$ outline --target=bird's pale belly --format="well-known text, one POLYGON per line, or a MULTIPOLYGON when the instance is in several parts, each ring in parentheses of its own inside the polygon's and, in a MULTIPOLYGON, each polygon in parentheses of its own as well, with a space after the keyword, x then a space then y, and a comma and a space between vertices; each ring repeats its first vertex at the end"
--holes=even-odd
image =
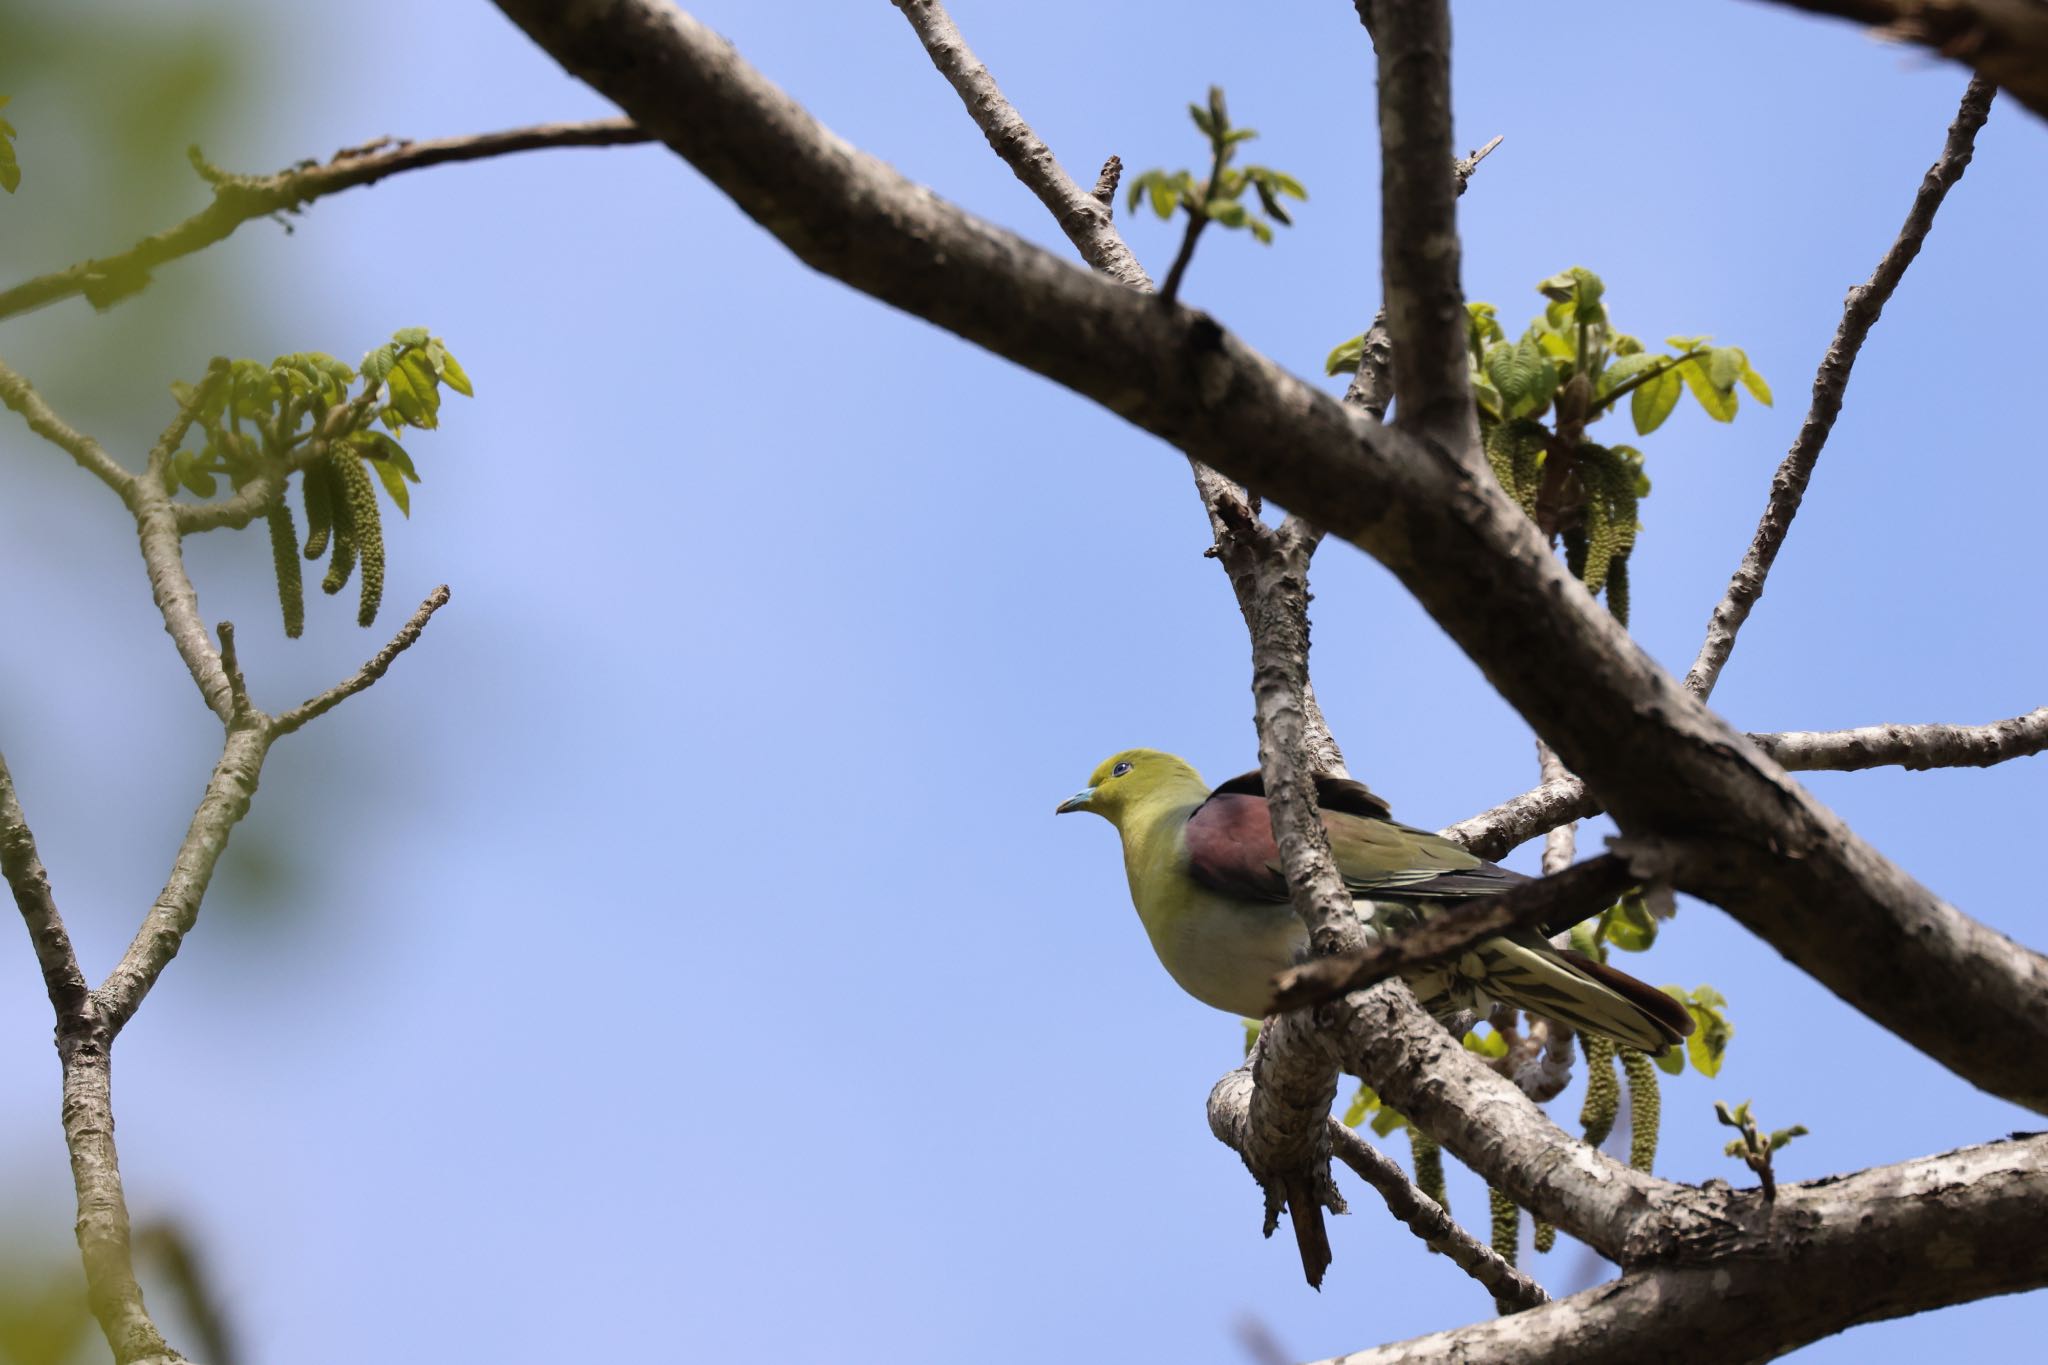
POLYGON ((1215 1008, 1249 1018, 1262 1018, 1270 1004, 1273 977, 1306 955, 1307 935, 1290 904, 1255 903, 1202 896, 1159 916, 1141 914, 1157 956, 1177 983, 1193 997, 1215 1008))

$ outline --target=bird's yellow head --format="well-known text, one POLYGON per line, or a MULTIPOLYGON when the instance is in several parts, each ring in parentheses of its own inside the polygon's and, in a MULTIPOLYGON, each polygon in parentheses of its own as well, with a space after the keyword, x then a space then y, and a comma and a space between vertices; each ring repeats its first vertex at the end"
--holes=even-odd
POLYGON ((1104 760, 1093 772, 1086 787, 1058 805, 1055 812, 1093 811, 1120 828, 1126 815, 1136 808, 1161 801, 1200 801, 1209 789, 1197 771, 1182 759, 1162 751, 1140 748, 1121 751, 1104 760))

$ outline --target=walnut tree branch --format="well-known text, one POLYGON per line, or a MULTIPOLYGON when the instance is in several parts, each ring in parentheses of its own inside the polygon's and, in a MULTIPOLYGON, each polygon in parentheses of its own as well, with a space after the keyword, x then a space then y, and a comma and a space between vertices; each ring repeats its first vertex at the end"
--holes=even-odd
POLYGON ((1682 1191, 1684 1202, 1719 1204, 1716 1215, 1666 1242, 1663 1253, 1614 1281, 1521 1314, 1345 1355, 1341 1365, 1633 1365, 1652 1359, 1667 1365, 1740 1365, 1764 1361, 1854 1325, 2048 1285, 2048 1137, 2033 1135, 1784 1188, 1773 1205, 1756 1194, 1717 1199, 1705 1191, 1682 1191))
MULTIPOLYGON (((1964 766, 1989 766, 2048 751, 2048 706, 2020 716, 1976 726, 1940 724, 1876 725, 1844 730, 1749 733, 1746 738, 1787 771, 1851 771, 1891 765, 1919 771, 1964 766)), ((1600 805, 1578 778, 1567 776, 1547 782, 1440 832, 1483 857, 1496 860, 1525 840, 1569 822, 1600 813, 1600 805)))
POLYGON ((121 466, 94 439, 71 428, 52 411, 23 376, 0 361, 0 402, 20 415, 32 431, 64 450, 81 466, 125 499, 136 477, 121 466))
POLYGON ((1394 1217, 1466 1273, 1512 1311, 1533 1308, 1550 1300, 1543 1288, 1453 1221, 1448 1213, 1407 1179, 1398 1164, 1357 1133, 1334 1119, 1328 1119, 1333 1153, 1380 1194, 1394 1217))
POLYGON ((434 590, 387 644, 354 674, 329 689, 269 721, 268 730, 272 739, 294 732, 382 678, 396 658, 416 643, 433 614, 446 604, 451 594, 445 583, 434 590))
POLYGON ((1150 279, 1112 224, 1109 203, 1098 193, 1084 192, 1066 173, 1049 147, 1032 131, 1001 91, 986 66, 979 62, 939 0, 892 0, 916 32, 936 68, 949 81, 999 157, 1040 200, 1089 265, 1109 277, 1134 288, 1150 290, 1150 279))
POLYGON ((84 261, 22 282, 0 292, 0 320, 82 293, 96 308, 108 307, 145 286, 153 269, 223 240, 249 219, 298 210, 320 198, 416 169, 544 148, 623 145, 651 141, 651 137, 624 118, 579 123, 551 124, 462 137, 398 143, 387 150, 353 149, 341 152, 325 164, 301 166, 264 176, 237 176, 208 171, 215 198, 203 211, 114 255, 84 261))
POLYGON ((1979 75, 1969 83, 1938 159, 1924 176, 1902 228, 1868 282, 1850 289, 1840 324, 1816 374, 1809 411, 1772 483, 1770 496, 1748 550, 1711 617, 1700 652, 1686 678, 1686 686, 1702 698, 1710 695, 1786 538, 1822 450, 1840 412, 1854 362, 1871 329, 1927 237, 1936 212, 1951 187, 1961 178, 1973 155, 1975 136, 1986 120, 1995 90, 1993 83, 1979 75))

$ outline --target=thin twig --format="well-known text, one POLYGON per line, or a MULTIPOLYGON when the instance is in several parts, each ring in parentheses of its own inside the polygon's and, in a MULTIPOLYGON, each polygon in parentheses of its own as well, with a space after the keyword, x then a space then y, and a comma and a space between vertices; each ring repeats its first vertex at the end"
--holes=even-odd
POLYGON ((1840 411, 1854 362, 1874 323, 1926 239, 1938 208, 1972 159, 1975 136, 1986 120, 1997 85, 1979 75, 1967 87, 1938 161, 1925 174, 1901 230, 1868 282, 1849 290, 1841 323, 1816 375, 1808 414, 1772 482, 1771 492, 1749 548, 1713 612, 1699 653, 1684 682, 1701 699, 1710 695, 1734 647, 1737 635, 1757 600, 1799 508, 1818 459, 1840 411))
POLYGON ((430 594, 395 636, 351 677, 273 719, 268 728, 269 737, 274 738, 292 733, 378 681, 387 671, 396 658, 418 640, 430 618, 450 599, 448 585, 441 585, 430 594))
MULTIPOLYGON (((1966 766, 1986 767, 2048 751, 2048 706, 2019 716, 1977 726, 1944 724, 1876 725, 1844 730, 1752 733, 1745 736, 1786 771, 1853 771, 1891 765, 1919 771, 1966 766)), ((1498 859, 1527 839, 1567 822, 1599 814, 1601 807, 1576 776, 1545 783, 1440 832, 1483 858, 1498 859)))
POLYGON ((406 143, 375 155, 339 154, 326 164, 287 170, 263 177, 219 176, 214 183, 214 202, 199 213, 112 256, 84 261, 0 291, 0 320, 82 293, 98 307, 107 307, 142 288, 153 269, 224 239, 250 219, 296 210, 316 200, 352 187, 372 184, 405 171, 543 148, 624 145, 652 140, 627 118, 577 123, 540 125, 479 135, 406 143))
POLYGON ((46 404, 22 375, 0 361, 0 402, 23 417, 30 429, 64 450, 83 468, 125 499, 137 476, 122 468, 94 439, 68 426, 46 404))
MULTIPOLYGON (((893 0, 918 35, 935 67, 950 83, 998 156, 1050 211, 1060 227, 1091 267, 1122 283, 1141 289, 1150 289, 1150 279, 1111 223, 1109 210, 1101 199, 1082 190, 1066 173, 1049 147, 1040 139, 1002 93, 985 65, 976 57, 939 0, 893 0)), ((1110 166, 1104 165, 1103 178, 1115 190, 1110 166)))
POLYGON ((60 1029, 85 1016, 90 1006, 89 990, 57 906, 4 756, 0 756, 0 865, 25 922, 60 1029))
POLYGON ((1545 1290, 1456 1223, 1444 1209, 1409 1181, 1399 1165, 1350 1128, 1334 1119, 1328 1120, 1333 1153, 1379 1193, 1393 1216, 1431 1247, 1467 1273, 1510 1311, 1519 1311, 1551 1301, 1545 1290))

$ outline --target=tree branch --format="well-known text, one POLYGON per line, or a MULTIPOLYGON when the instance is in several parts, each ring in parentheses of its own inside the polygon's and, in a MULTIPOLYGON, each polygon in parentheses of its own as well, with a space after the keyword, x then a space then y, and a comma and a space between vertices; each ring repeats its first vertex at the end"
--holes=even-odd
POLYGON ((1361 547, 1388 567, 1630 833, 1666 830, 1724 836, 1771 853, 1771 870, 1740 892, 1745 921, 1851 1003, 1975 1084, 2023 1104, 2048 1109, 2048 1074, 2031 1061, 2048 1050, 2048 996, 1985 946, 1978 927, 1891 865, 1659 669, 1567 572, 1477 458, 1451 460, 1288 376, 1209 320, 1064 265, 1012 235, 974 219, 831 135, 694 20, 652 0, 621 0, 598 11, 523 0, 499 4, 570 69, 619 102, 815 267, 1065 384, 1361 547), (1870 958, 1904 961, 1938 943, 1909 995, 1871 990, 1870 958), (1805 929, 1817 913, 1860 929, 1825 952, 1805 929))
MULTIPOLYGON (((1891 765, 1919 771, 1964 766, 1990 766, 2048 750, 2048 706, 2023 715, 1978 726, 1940 724, 1876 725, 1844 730, 1749 733, 1746 738, 1787 771, 1851 771, 1891 765)), ((1482 857, 1497 860, 1525 840, 1570 821, 1598 814, 1601 808, 1580 780, 1568 776, 1547 782, 1440 832, 1482 857)))
POLYGON ((23 376, 0 361, 0 401, 22 417, 31 430, 70 454, 74 461, 123 498, 128 497, 136 476, 124 469, 93 439, 69 427, 47 405, 23 376))
POLYGON ((2048 10, 2037 0, 1776 0, 1793 8, 1853 20, 1872 26, 1876 37, 1921 45, 1972 68, 1981 79, 1998 84, 2038 116, 2048 120, 2048 10))
POLYGON ((1763 591, 1766 578, 1785 539, 1842 404, 1855 359, 1871 329, 1927 237, 1936 212, 1951 187, 1960 179, 1973 154, 1975 136, 1986 120, 1996 87, 1981 75, 1969 82, 1939 158, 1924 177, 1901 230, 1868 282, 1849 290, 1842 320, 1816 375, 1809 412, 1774 478, 1770 496, 1750 546, 1710 620, 1701 650, 1686 679, 1686 687, 1702 698, 1710 695, 1733 649, 1736 635, 1763 591))
POLYGON ((450 589, 444 584, 435 589, 389 642, 349 678, 268 722, 268 736, 270 740, 292 733, 370 686, 383 677, 397 657, 416 643, 433 614, 446 604, 450 596, 450 589))
POLYGON ((1379 120, 1382 155, 1382 263, 1388 328, 1399 363, 1393 374, 1397 426, 1426 438, 1462 464, 1481 464, 1478 425, 1468 377, 1468 321, 1459 277, 1460 251, 1455 208, 1464 179, 1444 172, 1455 164, 1450 109, 1450 18, 1445 0, 1412 0, 1408 3, 1375 7, 1371 31, 1378 62, 1379 120))
POLYGON ((90 1002, 89 991, 57 906, 4 757, 0 755, 0 864, 28 930, 60 1030, 85 1016, 90 1002))
POLYGON ((110 1042, 132 1016, 196 921, 202 899, 232 830, 248 810, 273 735, 257 715, 229 726, 222 752, 176 856, 168 881, 118 964, 94 993, 110 1042))
POLYGON ((203 211, 114 255, 81 262, 0 291, 0 320, 82 293, 97 308, 106 308, 146 286, 153 269, 221 241, 250 219, 299 210, 320 198, 411 170, 543 148, 624 145, 650 141, 652 137, 624 118, 580 123, 550 124, 464 137, 398 143, 389 150, 376 150, 389 140, 339 152, 325 165, 306 165, 265 176, 237 176, 204 170, 213 187, 214 201, 203 211))
POLYGON ((1005 97, 985 65, 979 62, 939 0, 892 0, 916 32, 936 68, 948 80, 998 156, 1052 214, 1061 229, 1092 268, 1130 287, 1150 291, 1151 280, 1111 223, 1111 208, 1101 195, 1083 192, 1005 97))
POLYGON ((1532 1308, 1549 1301, 1549 1295, 1535 1282, 1457 1224, 1444 1209, 1407 1179, 1398 1164, 1353 1130, 1333 1119, 1328 1120, 1333 1153, 1379 1193, 1395 1218, 1474 1279, 1511 1312, 1532 1308))
POLYGON ((2048 1138, 2034 1135, 1781 1189, 1775 1208, 1753 1193, 1729 1199, 1725 1218, 1671 1243, 1666 1257, 1617 1280, 1526 1313, 1342 1356, 1342 1365, 1634 1365, 1649 1359, 1674 1365, 1735 1365, 1763 1361, 1851 1326, 2048 1284, 2048 1138))

